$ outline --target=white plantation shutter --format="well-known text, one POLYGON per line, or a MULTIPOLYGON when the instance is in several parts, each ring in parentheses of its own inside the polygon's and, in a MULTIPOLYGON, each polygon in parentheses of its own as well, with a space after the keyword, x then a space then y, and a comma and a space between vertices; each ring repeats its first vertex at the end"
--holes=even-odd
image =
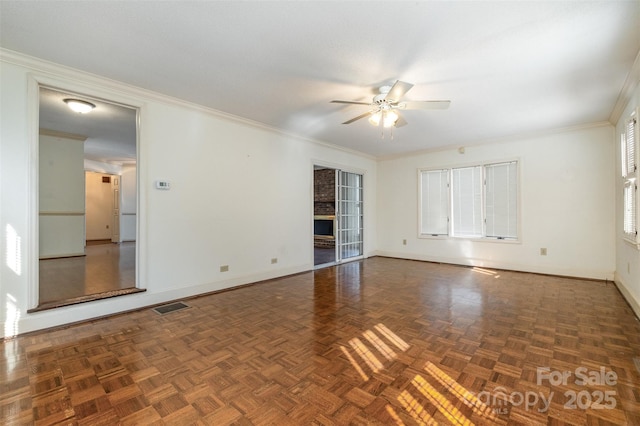
POLYGON ((637 116, 633 115, 627 122, 625 128, 625 132, 621 136, 622 173, 624 181, 623 188, 623 230, 625 238, 635 243, 638 243, 637 220, 638 198, 637 193, 638 171, 636 159, 638 146, 637 133, 637 116))
POLYGON ((421 204, 421 228, 420 233, 423 235, 448 235, 448 207, 449 199, 448 170, 435 170, 431 171, 421 171, 421 193, 422 197, 421 204))
POLYGON ((626 178, 628 174, 628 168, 627 159, 628 155, 627 148, 626 131, 625 133, 621 134, 620 146, 621 160, 621 170, 622 168, 621 177, 626 178))
POLYGON ((419 236, 432 236, 449 235, 459 237, 477 238, 518 239, 518 222, 519 218, 518 205, 518 161, 436 170, 423 170, 419 172, 419 236))
POLYGON ((452 183, 451 187, 452 203, 452 235, 458 236, 479 237, 483 236, 482 215, 482 166, 476 166, 452 169, 452 183))
POLYGON ((500 238, 517 238, 517 162, 494 164, 485 166, 485 208, 486 236, 500 238))
POLYGON ((624 233, 629 237, 635 240, 637 227, 637 216, 636 212, 637 200, 636 202, 637 188, 635 183, 632 179, 625 183, 624 190, 624 233))
POLYGON ((626 157, 623 163, 623 177, 630 178, 634 175, 637 169, 636 160, 636 130, 637 122, 635 117, 634 117, 628 121, 624 137, 625 145, 625 151, 623 155, 626 157))

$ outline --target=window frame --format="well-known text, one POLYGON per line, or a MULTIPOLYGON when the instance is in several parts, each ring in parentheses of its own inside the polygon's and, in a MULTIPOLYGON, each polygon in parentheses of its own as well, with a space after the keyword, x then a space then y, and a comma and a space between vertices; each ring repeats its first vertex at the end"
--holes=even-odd
POLYGON ((638 159, 640 144, 639 140, 640 134, 638 119, 640 108, 636 108, 624 122, 623 131, 620 136, 620 158, 621 162, 622 194, 621 206, 622 212, 622 229, 623 240, 633 245, 640 250, 640 241, 638 217, 640 210, 640 201, 638 191, 638 185, 640 177, 640 172, 638 164, 638 159), (629 232, 627 230, 627 222, 632 221, 632 226, 636 229, 629 232), (632 137, 632 146, 629 145, 630 131, 633 132, 632 137), (630 217, 626 216, 628 211, 632 212, 630 217), (630 195, 631 200, 627 199, 630 195))
POLYGON ((521 168, 522 162, 520 158, 507 158, 509 159, 453 165, 443 167, 421 168, 417 170, 418 184, 418 221, 417 228, 418 238, 423 239, 447 239, 466 240, 482 242, 493 242, 511 244, 520 244, 522 240, 521 225, 521 168), (516 163, 516 211, 515 215, 517 223, 516 226, 517 238, 509 237, 487 236, 486 187, 486 166, 516 163), (481 209, 482 235, 478 236, 462 235, 453 235, 453 188, 453 169, 480 167, 482 179, 481 188, 481 209), (447 234, 439 234, 423 233, 423 214, 424 202, 423 173, 446 170, 448 173, 448 198, 449 202, 448 207, 447 230, 447 234))

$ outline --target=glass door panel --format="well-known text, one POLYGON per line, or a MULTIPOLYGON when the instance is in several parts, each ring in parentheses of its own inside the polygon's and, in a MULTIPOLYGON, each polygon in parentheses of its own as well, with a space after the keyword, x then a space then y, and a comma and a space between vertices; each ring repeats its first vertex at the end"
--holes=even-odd
POLYGON ((356 257, 363 255, 363 210, 362 187, 363 175, 343 171, 339 171, 338 176, 338 204, 337 220, 339 229, 337 245, 338 251, 338 259, 343 260, 356 257))

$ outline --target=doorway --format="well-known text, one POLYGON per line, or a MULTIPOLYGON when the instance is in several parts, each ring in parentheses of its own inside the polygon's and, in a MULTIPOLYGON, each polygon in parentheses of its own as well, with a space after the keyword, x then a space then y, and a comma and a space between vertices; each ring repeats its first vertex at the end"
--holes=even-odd
POLYGON ((119 175, 108 174, 90 171, 85 171, 85 232, 86 246, 120 242, 119 229, 119 206, 120 202, 119 175))
POLYGON ((35 311, 141 291, 136 285, 137 185, 137 108, 41 85, 39 89, 38 196, 39 273, 37 307, 30 311, 35 311), (68 99, 77 99, 94 106, 89 113, 72 112, 69 108, 68 99))
POLYGON ((338 169, 314 165, 314 208, 313 215, 314 267, 322 267, 339 263, 344 261, 357 259, 363 257, 363 175, 338 169))

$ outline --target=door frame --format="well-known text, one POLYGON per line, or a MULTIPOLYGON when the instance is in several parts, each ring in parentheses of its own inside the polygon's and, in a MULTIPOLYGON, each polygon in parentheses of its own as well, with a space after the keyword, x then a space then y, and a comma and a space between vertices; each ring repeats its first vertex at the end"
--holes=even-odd
POLYGON ((136 113, 136 178, 137 192, 136 201, 138 214, 136 218, 136 255, 135 282, 136 288, 142 289, 146 288, 146 262, 141 255, 143 251, 141 245, 144 241, 142 237, 145 233, 144 224, 140 217, 144 206, 141 201, 144 197, 140 190, 144 189, 140 186, 141 166, 141 141, 141 118, 143 114, 144 102, 124 94, 118 90, 82 79, 75 80, 61 79, 42 73, 32 73, 28 75, 27 88, 27 117, 29 129, 29 176, 28 187, 29 191, 28 206, 27 251, 29 262, 25 271, 28 275, 27 302, 27 310, 38 308, 39 302, 39 144, 40 124, 39 120, 40 88, 45 87, 67 93, 75 93, 89 99, 93 98, 100 101, 118 104, 134 109, 136 113))
POLYGON ((337 263, 342 263, 354 260, 358 260, 364 258, 364 194, 360 200, 361 208, 358 219, 362 221, 362 231, 359 243, 361 246, 361 253, 358 255, 345 258, 342 257, 342 246, 349 243, 343 242, 341 236, 346 229, 341 226, 344 218, 349 213, 342 211, 344 201, 345 202, 357 202, 357 200, 346 199, 346 200, 341 197, 342 190, 348 186, 343 182, 343 174, 350 174, 360 176, 361 182, 358 188, 364 193, 364 176, 362 173, 349 171, 342 169, 337 169, 336 172, 336 212, 336 221, 338 237, 336 239, 336 251, 337 249, 336 259, 337 263))
POLYGON ((326 267, 359 260, 365 258, 365 240, 364 235, 366 232, 366 226, 364 197, 365 185, 367 178, 366 170, 359 169, 347 166, 320 160, 311 160, 311 184, 310 199, 311 213, 310 217, 311 241, 311 263, 314 269, 320 269, 326 267), (336 217, 334 227, 334 233, 336 234, 335 257, 334 262, 315 265, 314 246, 314 191, 315 175, 314 173, 315 167, 320 167, 333 169, 336 175, 335 191, 336 209, 336 217), (362 175, 363 203, 362 213, 363 229, 363 240, 362 255, 352 257, 345 259, 341 259, 339 252, 340 230, 340 226, 338 216, 338 205, 339 200, 338 191, 338 176, 340 172, 346 172, 362 175))

